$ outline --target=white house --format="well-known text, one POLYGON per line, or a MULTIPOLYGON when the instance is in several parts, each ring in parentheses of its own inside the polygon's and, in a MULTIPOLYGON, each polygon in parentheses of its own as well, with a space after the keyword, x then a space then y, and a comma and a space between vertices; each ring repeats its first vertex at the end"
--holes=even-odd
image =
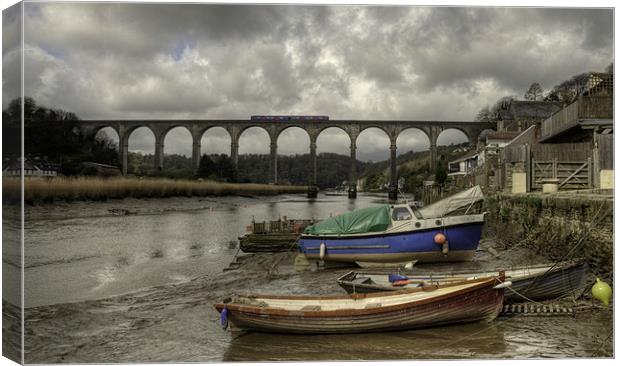
MULTIPOLYGON (((29 161, 24 161, 24 176, 45 177, 55 177, 58 173, 56 168, 48 164, 34 164, 29 161)), ((3 168, 3 177, 9 177, 13 176, 16 177, 21 175, 21 165, 20 161, 9 164, 9 165, 3 168)))
POLYGON ((448 175, 451 176, 466 175, 473 171, 479 164, 479 152, 473 152, 458 159, 448 162, 448 175))

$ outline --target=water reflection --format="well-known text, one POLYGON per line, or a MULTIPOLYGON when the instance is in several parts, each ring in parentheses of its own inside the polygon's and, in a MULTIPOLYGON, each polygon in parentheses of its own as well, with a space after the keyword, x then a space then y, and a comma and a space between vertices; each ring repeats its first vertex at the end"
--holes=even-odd
POLYGON ((223 357, 223 361, 292 361, 315 360, 395 360, 481 358, 495 357, 505 351, 504 333, 500 326, 493 323, 482 322, 476 323, 398 332, 337 335, 287 335, 253 332, 231 333, 229 345, 223 357))
POLYGON ((35 269, 27 272, 26 286, 29 290, 25 306, 32 306, 90 299, 167 283, 183 278, 191 279, 203 275, 217 273, 227 266, 237 251, 236 238, 245 232, 245 227, 253 218, 258 221, 275 220, 283 216, 291 218, 322 218, 356 208, 371 205, 376 198, 362 196, 356 200, 349 200, 345 197, 320 197, 310 204, 303 194, 273 197, 248 198, 234 197, 212 198, 179 198, 144 200, 124 200, 96 203, 77 202, 70 204, 27 207, 26 268, 35 269), (129 215, 114 215, 120 211, 133 213, 129 215))

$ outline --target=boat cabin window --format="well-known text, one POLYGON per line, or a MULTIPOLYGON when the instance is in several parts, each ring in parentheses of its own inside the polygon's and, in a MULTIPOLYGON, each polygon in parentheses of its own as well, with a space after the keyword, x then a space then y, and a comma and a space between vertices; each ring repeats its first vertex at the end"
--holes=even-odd
POLYGON ((410 211, 405 207, 394 207, 392 213, 392 220, 395 221, 407 220, 411 220, 412 216, 410 211))
POLYGON ((422 214, 419 210, 417 206, 410 205, 410 207, 413 213, 416 217, 416 219, 420 220, 423 219, 423 215, 422 214))

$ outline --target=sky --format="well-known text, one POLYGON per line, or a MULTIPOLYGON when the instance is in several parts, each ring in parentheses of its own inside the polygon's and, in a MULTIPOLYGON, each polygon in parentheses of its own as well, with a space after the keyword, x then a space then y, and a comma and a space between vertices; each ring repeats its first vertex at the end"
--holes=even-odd
MULTIPOLYGON (((426 120, 473 121, 477 111, 504 96, 512 95, 521 98, 531 83, 538 82, 546 90, 578 73, 604 70, 613 60, 613 10, 607 9, 377 6, 235 5, 116 3, 26 3, 24 23, 25 94, 44 106, 74 111, 81 119, 246 119, 253 115, 328 115, 331 119, 426 120)), ((19 51, 18 14, 7 9, 3 14, 3 109, 13 97, 19 81, 19 51)), ((363 161, 388 159, 390 139, 378 130, 366 130, 357 140, 357 158, 363 161)), ((278 150, 282 154, 308 153, 309 139, 302 130, 289 129, 279 137, 278 150)), ((319 136, 317 152, 349 153, 349 137, 338 129, 329 129, 319 136)), ((240 153, 269 153, 269 138, 264 130, 250 129, 241 136, 240 153)), ((191 138, 188 130, 173 129, 165 139, 165 152, 191 156, 191 138)), ((224 130, 211 130, 202 137, 202 153, 230 153, 230 139, 224 130)), ((429 141, 419 130, 408 130, 398 138, 398 154, 428 149, 429 141)), ((154 152, 154 138, 147 129, 135 130, 130 139, 130 151, 154 152)), ((467 141, 462 133, 451 130, 440 135, 439 145, 467 141)))

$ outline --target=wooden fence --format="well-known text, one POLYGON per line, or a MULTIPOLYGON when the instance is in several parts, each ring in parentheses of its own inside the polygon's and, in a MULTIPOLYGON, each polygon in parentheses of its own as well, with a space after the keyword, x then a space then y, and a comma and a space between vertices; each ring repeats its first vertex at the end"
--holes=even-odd
MULTIPOLYGON (((519 145, 506 147, 502 153, 502 159, 503 169, 501 169, 500 186, 509 190, 512 188, 512 176, 515 171, 525 172, 529 178, 531 175, 531 148, 529 144, 519 145)), ((528 178, 526 182, 526 187, 527 191, 531 190, 531 182, 528 178)))
POLYGON ((579 121, 579 103, 580 102, 576 101, 552 115, 552 116, 542 122, 541 127, 541 138, 545 138, 559 131, 565 130, 569 128, 577 125, 579 121))
POLYGON ((599 169, 603 170, 604 169, 609 170, 613 170, 613 134, 606 134, 604 135, 598 135, 598 159, 599 169))
POLYGON ((288 220, 284 216, 283 219, 274 221, 254 222, 248 227, 249 231, 255 234, 282 233, 288 233, 299 232, 309 225, 313 224, 316 220, 288 220))
POLYGON ((592 163, 591 159, 584 161, 560 161, 556 159, 547 161, 532 160, 531 188, 536 189, 542 189, 543 180, 551 178, 558 179, 560 189, 584 189, 593 187, 592 174, 592 163))
POLYGON ((548 144, 535 144, 531 146, 531 158, 537 160, 551 160, 555 159, 563 161, 584 161, 591 157, 592 157, 592 142, 581 142, 579 143, 570 143, 548 144))
POLYGON ((439 185, 433 185, 431 186, 424 186, 421 192, 421 199, 424 205, 428 205, 448 196, 455 192, 446 190, 443 186, 439 185))
POLYGON ((613 97, 609 95, 593 95, 589 96, 580 96, 578 100, 557 112, 541 123, 541 138, 544 139, 569 129, 579 124, 580 120, 587 119, 613 119, 613 97))
POLYGON ((579 105, 578 114, 581 119, 613 119, 613 97, 610 95, 592 95, 590 96, 581 96, 579 99, 579 105))
MULTIPOLYGON (((594 163, 592 145, 589 141, 582 143, 552 144, 536 144, 531 146, 527 144, 506 147, 502 153, 502 168, 500 172, 500 186, 509 192, 512 188, 512 174, 517 171, 527 173, 527 191, 541 189, 543 180, 549 178, 555 178, 559 180, 559 189, 576 189, 593 188, 596 183, 596 176, 598 169, 594 163)), ((604 137, 605 141, 599 138, 599 152, 606 157, 599 156, 599 161, 607 166, 613 161, 613 138, 604 137)))

